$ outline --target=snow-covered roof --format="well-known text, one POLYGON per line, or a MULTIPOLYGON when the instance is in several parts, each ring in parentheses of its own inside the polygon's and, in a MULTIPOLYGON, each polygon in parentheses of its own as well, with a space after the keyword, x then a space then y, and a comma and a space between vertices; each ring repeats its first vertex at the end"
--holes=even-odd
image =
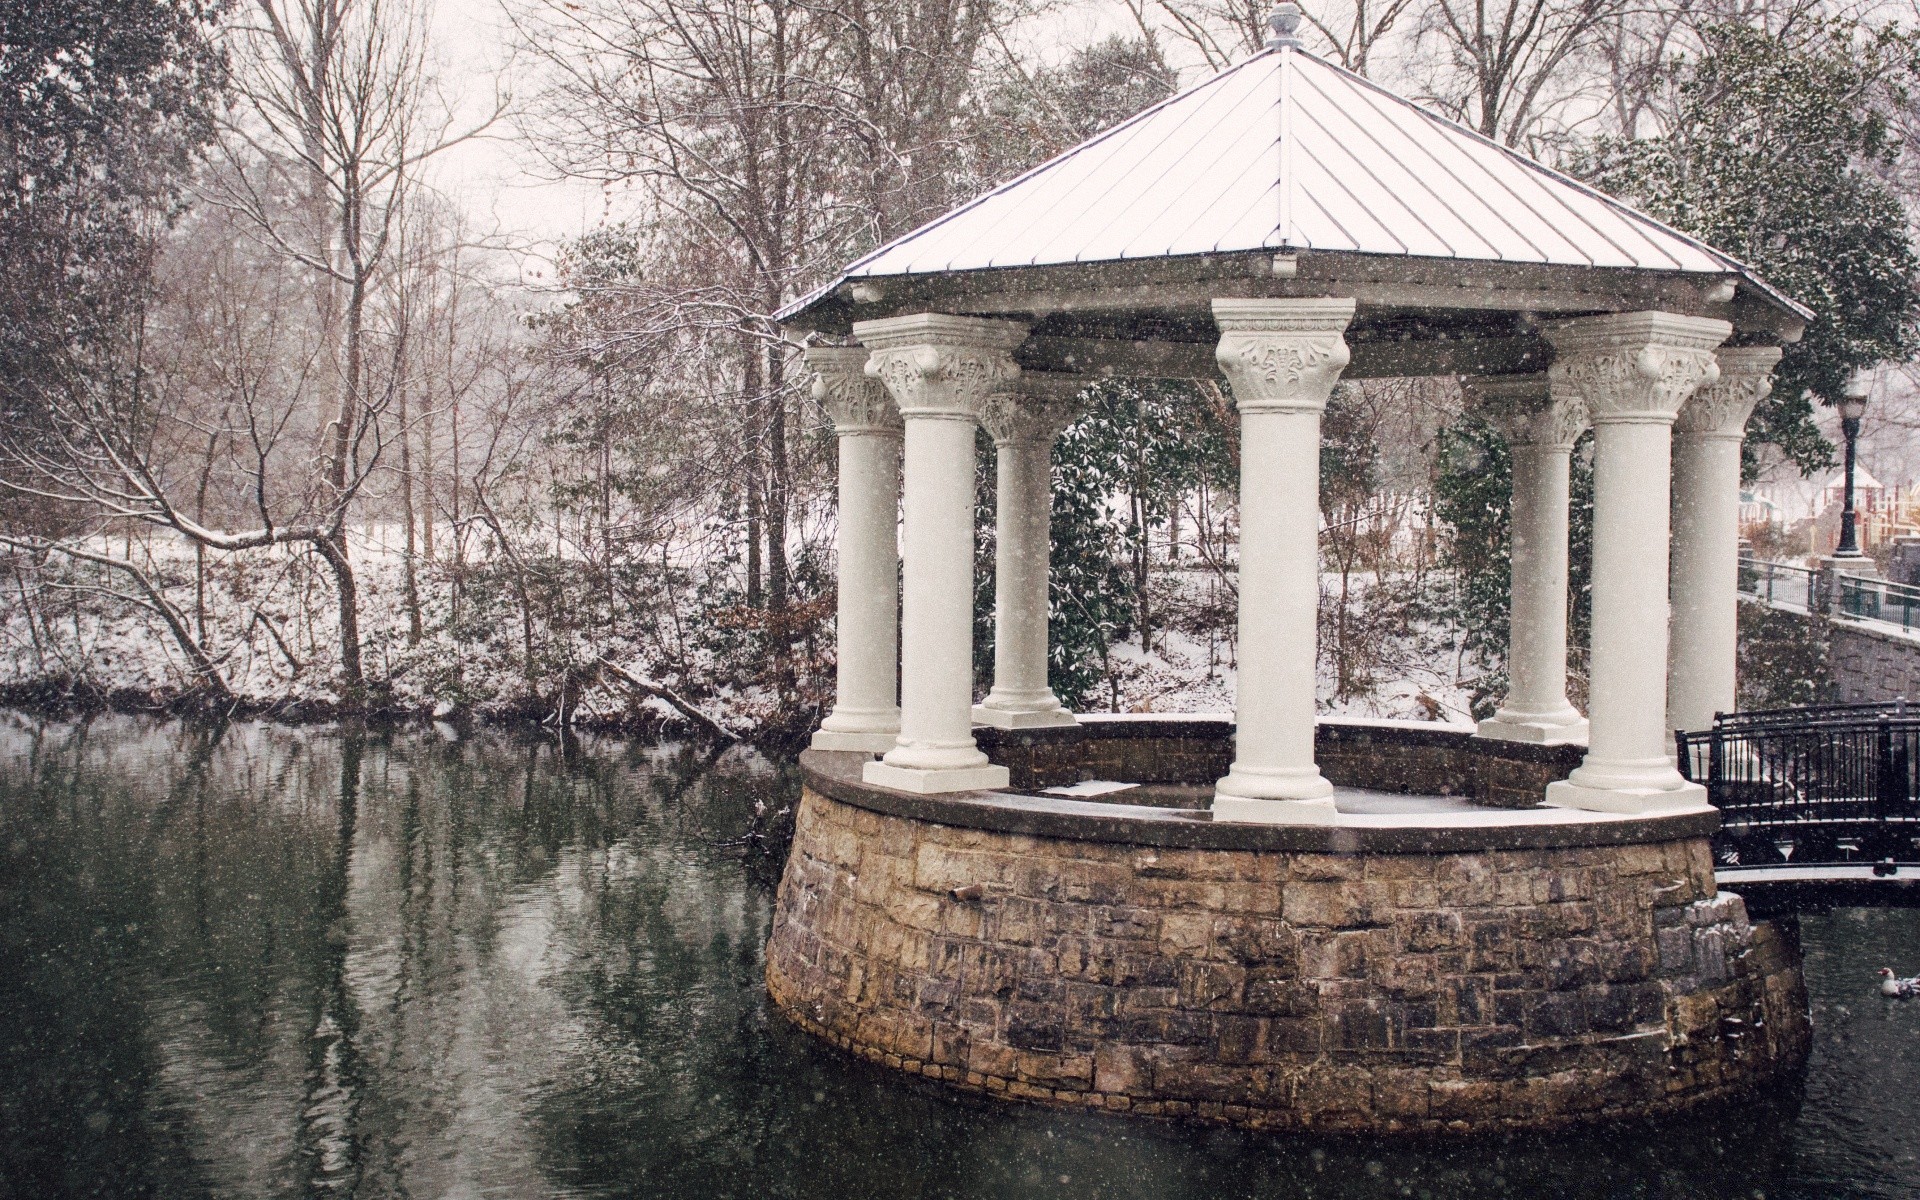
MULTIPOLYGON (((1855 473, 1855 492, 1871 490, 1885 490, 1885 486, 1862 466, 1856 464, 1855 473)), ((1836 474, 1826 485, 1824 491, 1837 494, 1845 490, 1845 474, 1836 474)))
MULTIPOLYGON (((1078 264, 1264 250, 1295 250, 1743 276, 1764 287, 1743 264, 1594 190, 1301 49, 1270 49, 1163 102, 851 264, 838 281, 1000 268, 1078 264)), ((783 316, 806 309, 830 287, 791 305, 783 316)))

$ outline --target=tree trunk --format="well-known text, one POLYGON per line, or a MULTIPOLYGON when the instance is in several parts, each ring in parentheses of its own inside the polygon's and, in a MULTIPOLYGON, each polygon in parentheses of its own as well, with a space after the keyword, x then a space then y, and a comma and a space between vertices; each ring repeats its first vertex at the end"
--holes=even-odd
POLYGON ((404 384, 398 390, 399 440, 402 513, 405 526, 404 549, 404 588, 409 627, 408 637, 409 645, 417 646, 423 638, 423 623, 416 568, 416 516, 408 392, 404 384))
POLYGON ((743 334, 745 345, 743 377, 743 408, 747 415, 747 466, 746 477, 748 536, 747 559, 747 605, 756 610, 764 607, 762 537, 767 530, 766 479, 763 440, 770 432, 764 411, 765 401, 760 354, 751 337, 743 334))
POLYGON ((788 602, 787 532, 790 489, 787 444, 786 400, 782 383, 782 364, 776 349, 768 352, 766 384, 768 395, 768 460, 766 518, 768 556, 767 563, 769 606, 774 612, 784 612, 788 602))
POLYGON ((750 457, 745 487, 747 518, 746 601, 747 607, 758 610, 763 606, 761 541, 762 523, 762 506, 752 461, 750 457))
POLYGON ((364 708, 366 698, 357 610, 357 581, 349 559, 346 533, 343 527, 329 537, 317 540, 312 544, 331 569, 338 601, 339 619, 338 635, 341 658, 341 707, 348 712, 357 712, 364 708))

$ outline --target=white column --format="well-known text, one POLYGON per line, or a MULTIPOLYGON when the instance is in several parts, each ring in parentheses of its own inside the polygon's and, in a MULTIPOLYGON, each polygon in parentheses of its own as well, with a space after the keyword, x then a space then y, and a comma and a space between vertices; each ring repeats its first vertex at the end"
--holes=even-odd
POLYGON ((1022 373, 1014 389, 989 395, 983 404, 980 421, 995 440, 997 465, 996 514, 994 680, 990 693, 972 712, 975 722, 1002 728, 1076 725, 1075 716, 1063 707, 1048 685, 1049 646, 1048 642, 1051 490, 1050 459, 1054 440, 1078 412, 1077 397, 1088 381, 1080 376, 1022 373))
POLYGON ((1475 409, 1504 436, 1511 458, 1509 691, 1494 716, 1479 723, 1477 736, 1543 744, 1585 743, 1588 723, 1566 696, 1570 452, 1588 420, 1584 403, 1576 397, 1551 397, 1545 373, 1525 376, 1472 378, 1465 383, 1475 409))
POLYGON ((1330 785, 1315 763, 1320 421, 1328 397, 1350 357, 1343 335, 1356 307, 1352 299, 1213 300, 1213 313, 1221 334, 1215 358, 1231 386, 1241 421, 1238 676, 1236 698, 1236 757, 1228 775, 1217 782, 1212 811, 1215 820, 1287 824, 1332 824, 1337 818, 1330 785))
POLYGON ((1548 785, 1546 803, 1566 807, 1642 814, 1706 804, 1704 787, 1684 781, 1675 767, 1665 718, 1668 619, 1669 495, 1672 424, 1695 387, 1718 378, 1712 350, 1732 332, 1728 322, 1659 312, 1637 312, 1556 322, 1544 331, 1557 354, 1549 375, 1554 393, 1584 400, 1595 429, 1595 504, 1588 754, 1569 779, 1548 785))
POLYGON ((1736 704, 1739 508, 1742 447, 1745 426, 1756 404, 1771 391, 1771 374, 1783 351, 1775 345, 1718 349, 1719 381, 1699 387, 1682 408, 1674 428, 1671 581, 1671 620, 1667 720, 1668 729, 1700 730, 1710 728, 1715 712, 1732 711, 1736 704))
POLYGON ((899 411, 883 385, 865 374, 868 350, 860 347, 809 347, 803 354, 815 377, 813 394, 833 420, 839 459, 837 670, 836 704, 812 739, 813 749, 883 753, 895 744, 901 724, 897 700, 898 652, 898 517, 902 427, 899 411))
POLYGON ((1025 339, 1025 325, 931 313, 855 323, 854 334, 872 352, 866 370, 886 385, 904 417, 904 522, 901 654, 901 730, 895 746, 879 761, 866 764, 863 777, 867 783, 907 791, 930 793, 1007 787, 1008 770, 989 763, 971 733, 975 427, 982 401, 1019 376, 1010 351, 1025 339))

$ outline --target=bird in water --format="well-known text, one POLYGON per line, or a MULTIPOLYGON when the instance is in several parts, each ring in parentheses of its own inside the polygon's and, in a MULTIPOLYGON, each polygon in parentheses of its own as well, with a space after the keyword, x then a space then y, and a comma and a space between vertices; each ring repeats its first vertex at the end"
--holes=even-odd
POLYGON ((1883 967, 1878 970, 1881 994, 1889 997, 1906 998, 1920 995, 1920 976, 1905 978, 1896 977, 1890 968, 1883 967))

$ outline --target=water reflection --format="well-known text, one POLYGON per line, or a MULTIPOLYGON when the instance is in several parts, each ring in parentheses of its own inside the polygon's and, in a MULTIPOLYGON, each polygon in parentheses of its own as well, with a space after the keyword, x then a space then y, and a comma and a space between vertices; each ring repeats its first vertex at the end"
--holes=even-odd
POLYGON ((713 757, 685 747, 494 733, 302 731, 252 723, 212 729, 118 717, 71 725, 9 718, 0 747, 0 1196, 730 1196, 807 1197, 1142 1196, 1907 1196, 1920 1189, 1920 1140, 1909 1101, 1920 1081, 1920 1004, 1890 1004, 1873 993, 1872 972, 1882 961, 1920 970, 1920 922, 1913 913, 1846 912, 1805 922, 1819 1045, 1806 1085, 1738 1110, 1560 1138, 1420 1145, 1241 1135, 978 1104, 850 1062, 790 1030, 765 1004, 760 979, 774 871, 722 845, 746 829, 755 800, 790 801, 792 778, 748 751, 713 757))

